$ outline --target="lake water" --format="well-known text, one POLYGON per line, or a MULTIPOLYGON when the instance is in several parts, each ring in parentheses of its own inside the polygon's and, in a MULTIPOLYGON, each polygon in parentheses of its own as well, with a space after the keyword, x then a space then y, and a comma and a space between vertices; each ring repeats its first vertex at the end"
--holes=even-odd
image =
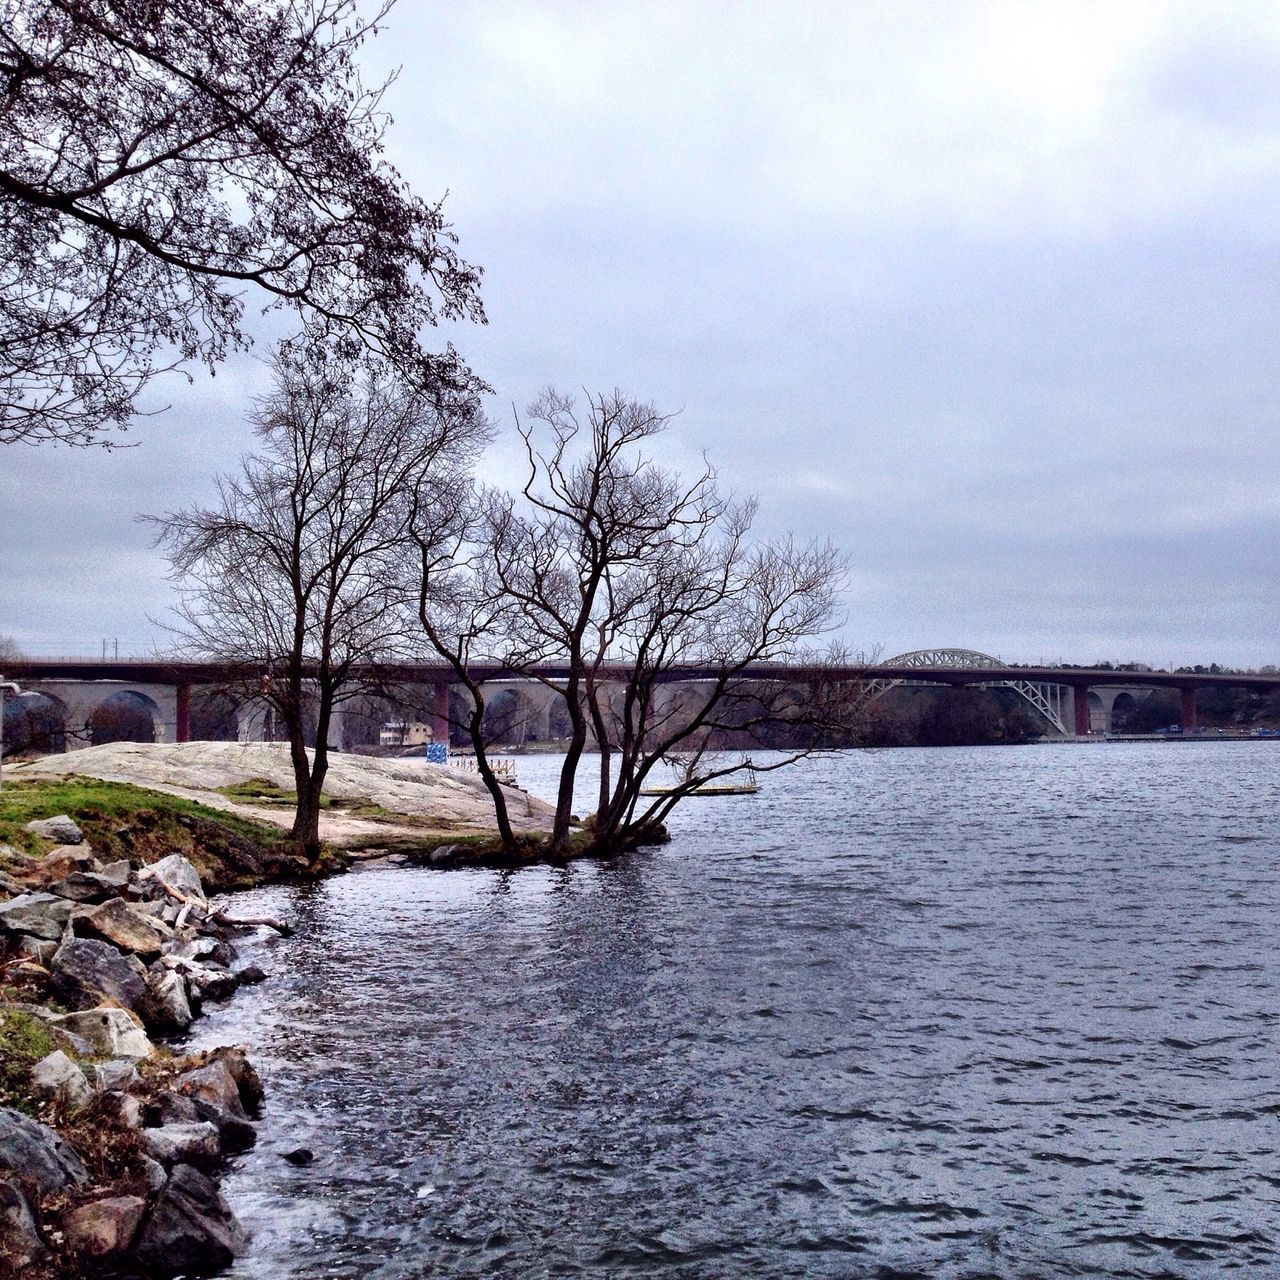
MULTIPOLYGON (((1280 744, 1193 742, 846 753, 764 777, 758 796, 689 802, 673 817, 674 842, 611 865, 508 873, 368 868, 311 888, 258 890, 243 901, 296 920, 297 936, 262 945, 272 976, 199 1023, 201 1043, 246 1041, 268 1080, 268 1108, 256 1150, 239 1161, 223 1186, 256 1240, 234 1277, 607 1276, 979 1277, 1280 1275, 1280 1058, 1277 1053, 1280 744), (281 1157, 304 1144, 319 1158, 300 1170, 281 1157)), ((553 760, 523 758, 520 781, 550 795, 553 760)))

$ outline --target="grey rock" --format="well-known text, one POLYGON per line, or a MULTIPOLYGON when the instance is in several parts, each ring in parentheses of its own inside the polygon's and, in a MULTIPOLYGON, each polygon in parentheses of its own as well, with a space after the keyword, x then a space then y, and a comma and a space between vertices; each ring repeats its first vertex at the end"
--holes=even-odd
POLYGON ((146 994, 145 984, 137 969, 114 947, 104 942, 89 939, 71 938, 58 949, 51 962, 50 969, 54 991, 66 1004, 75 1009, 85 1009, 101 1004, 105 997, 128 1009, 137 1009, 146 994))
POLYGON ((68 815, 60 815, 30 822, 25 825, 24 830, 45 839, 49 839, 61 844, 80 844, 84 838, 82 830, 68 815))
POLYGON ((77 913, 72 926, 78 934, 96 937, 111 944, 119 949, 145 957, 157 957, 167 939, 167 930, 157 921, 142 914, 119 898, 112 898, 89 911, 77 913))
POLYGON ((214 948, 209 952, 208 958, 211 963, 231 971, 238 963, 240 958, 238 950, 228 941, 224 939, 215 940, 214 948))
POLYGON ((70 918, 73 905, 64 899, 48 893, 28 893, 0 903, 0 929, 54 941, 60 940, 70 918))
POLYGON ((143 1227, 134 1252, 139 1261, 158 1276, 169 1277, 185 1273, 204 1274, 230 1265, 248 1242, 213 1181, 187 1165, 178 1165, 158 1197, 143 1227))
POLYGON ((185 856, 174 853, 144 868, 138 874, 139 880, 152 879, 169 889, 201 902, 205 902, 205 895, 198 871, 185 856))
POLYGON ((30 959, 43 966, 48 966, 59 945, 59 941, 46 939, 23 933, 19 938, 17 949, 19 955, 30 959))
POLYGON ((105 865, 101 869, 99 873, 103 879, 121 888, 127 885, 132 870, 130 862, 126 859, 121 859, 105 865))
POLYGON ((118 1057, 95 1065, 93 1069, 93 1079, 95 1087, 101 1091, 128 1091, 141 1082, 136 1069, 138 1059, 134 1057, 118 1057))
POLYGON ((233 975, 241 985, 255 985, 266 980, 269 975, 261 968, 255 964, 250 963, 232 970, 233 975))
POLYGON ((143 1127, 145 1120, 145 1109, 142 1100, 135 1094, 117 1089, 112 1089, 102 1094, 102 1110, 124 1128, 139 1129, 143 1127))
POLYGON ((49 1020, 51 1027, 70 1033, 83 1039, 89 1046, 91 1052, 113 1057, 146 1058, 154 1052, 154 1047, 148 1038, 139 1018, 128 1010, 109 1006, 100 1007, 55 1017, 49 1020))
POLYGON ((188 1125, 199 1123, 202 1118, 193 1100, 174 1091, 166 1090, 155 1095, 147 1107, 150 1122, 153 1126, 188 1125))
POLYGON ((218 1129, 223 1152, 244 1151, 256 1142, 256 1133, 249 1122, 236 1078, 227 1059, 215 1057, 203 1067, 185 1072, 176 1079, 175 1086, 183 1098, 194 1106, 199 1117, 213 1123, 218 1129))
POLYGON ((61 845, 49 851, 40 861, 40 870, 44 881, 58 880, 76 871, 94 871, 99 869, 99 865, 91 850, 86 845, 61 845))
POLYGON ((199 1121, 166 1124, 156 1128, 148 1128, 140 1131, 143 1148, 148 1155, 166 1165, 213 1162, 218 1158, 221 1149, 217 1127, 210 1122, 199 1121))
POLYGON ((197 989, 202 1000, 217 1000, 224 999, 233 994, 239 984, 233 974, 228 970, 207 965, 198 967, 185 975, 189 983, 197 989))
POLYGON ((194 1017, 188 998, 186 984, 177 972, 162 969, 149 971, 145 979, 146 992, 139 1011, 147 1027, 161 1034, 181 1033, 189 1027, 194 1017))
POLYGON ((171 955, 161 956, 160 965, 182 975, 186 982, 192 999, 222 999, 234 992, 239 982, 228 970, 171 955))
POLYGON ((5 1274, 21 1276, 48 1254, 39 1235, 31 1207, 17 1187, 0 1178, 0 1268, 11 1267, 5 1274))
POLYGON ((218 1129, 220 1150, 225 1154, 239 1153, 249 1149, 255 1144, 257 1135, 253 1124, 241 1115, 232 1114, 197 1097, 191 1100, 199 1118, 213 1124, 218 1129))
POLYGON ((218 944, 215 938, 203 936, 188 940, 167 942, 162 949, 162 954, 177 959, 195 961, 203 959, 213 953, 218 944))
POLYGON ((214 1050, 210 1057, 211 1061, 218 1061, 225 1064, 235 1081, 244 1108, 248 1115, 258 1115, 264 1098, 264 1091, 260 1076, 250 1062, 244 1049, 238 1046, 225 1046, 214 1050))
POLYGON ((55 1050, 39 1061, 31 1068, 30 1081, 33 1091, 37 1096, 51 1099, 69 1111, 80 1110, 93 1099, 93 1091, 83 1071, 61 1050, 55 1050))
POLYGON ((188 1097, 202 1100, 240 1119, 247 1118, 236 1079, 226 1058, 214 1058, 204 1066, 183 1073, 174 1081, 177 1092, 188 1097))
POLYGON ((53 883, 48 886, 49 892, 71 901, 90 903, 104 902, 119 895, 119 887, 98 873, 75 870, 62 879, 53 883))
POLYGON ((154 1197, 162 1190, 168 1179, 168 1172, 162 1164, 144 1153, 138 1151, 137 1160, 146 1182, 149 1197, 154 1197))
POLYGON ((86 1259, 103 1260, 117 1257, 127 1250, 136 1232, 147 1204, 141 1197, 125 1195, 94 1200, 68 1210, 62 1215, 61 1223, 65 1241, 73 1256, 86 1259))
POLYGON ((50 1193, 81 1186, 88 1182, 88 1174, 81 1160, 71 1147, 53 1130, 9 1108, 0 1108, 0 1170, 30 1178, 43 1193, 50 1193))

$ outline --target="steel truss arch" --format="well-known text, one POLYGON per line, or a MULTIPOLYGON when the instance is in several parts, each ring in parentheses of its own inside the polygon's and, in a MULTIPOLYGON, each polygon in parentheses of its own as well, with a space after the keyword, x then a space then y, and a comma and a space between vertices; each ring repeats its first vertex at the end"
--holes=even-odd
MULTIPOLYGON (((1002 668, 1007 665, 996 657, 973 650, 950 648, 936 648, 911 651, 886 660, 881 665, 889 667, 910 667, 924 669, 965 669, 1002 668)), ((987 688, 1009 687, 1026 700, 1057 733, 1067 737, 1069 733, 1063 718, 1063 686, 1022 680, 1005 680, 980 681, 972 687, 987 688)), ((869 690, 868 704, 875 701, 896 686, 917 683, 905 678, 890 679, 871 679, 866 682, 869 690)))

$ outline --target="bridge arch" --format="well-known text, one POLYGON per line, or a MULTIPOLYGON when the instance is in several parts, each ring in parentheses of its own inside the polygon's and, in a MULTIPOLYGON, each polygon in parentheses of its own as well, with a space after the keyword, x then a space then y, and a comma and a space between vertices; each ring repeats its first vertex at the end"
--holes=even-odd
POLYGON ((37 690, 29 690, 16 696, 9 696, 3 699, 3 748, 6 754, 33 752, 39 754, 62 753, 67 749, 67 734, 71 724, 67 704, 55 695, 37 690))
POLYGON ((102 699, 89 715, 87 722, 90 740, 93 745, 119 741, 152 742, 162 740, 162 718, 159 706, 150 696, 133 689, 120 689, 102 699))
MULTIPOLYGON (((998 658, 975 650, 952 648, 934 648, 910 651, 885 660, 883 665, 891 667, 962 669, 1007 668, 1006 664, 998 658)), ((1065 690, 1062 686, 1022 680, 999 679, 979 683, 977 687, 1014 689, 1057 733, 1065 736, 1069 733, 1063 715, 1065 690)), ((873 702, 897 686, 910 683, 906 678, 888 680, 869 680, 871 690, 868 703, 873 702)))

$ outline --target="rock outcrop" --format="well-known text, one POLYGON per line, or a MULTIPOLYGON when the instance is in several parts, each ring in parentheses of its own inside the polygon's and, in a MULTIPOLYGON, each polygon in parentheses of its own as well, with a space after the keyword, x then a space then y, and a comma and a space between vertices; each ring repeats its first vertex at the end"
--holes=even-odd
POLYGON ((27 1097, 40 1119, 0 1106, 0 1277, 115 1274, 161 1278, 210 1273, 228 1264, 246 1241, 212 1177, 224 1157, 253 1145, 262 1084, 241 1049, 224 1049, 173 1062, 156 1058, 153 1037, 185 1031, 204 1001, 224 998, 237 988, 240 957, 230 938, 236 927, 210 905, 195 866, 177 853, 139 870, 121 859, 103 868, 86 845, 72 845, 68 819, 41 828, 63 843, 46 867, 37 859, 14 859, 20 891, 0 903, 0 959, 34 991, 22 1003, 0 1004, 58 1045, 28 1067, 27 1097), (40 990, 73 1011, 56 1013, 40 1002, 40 990))

